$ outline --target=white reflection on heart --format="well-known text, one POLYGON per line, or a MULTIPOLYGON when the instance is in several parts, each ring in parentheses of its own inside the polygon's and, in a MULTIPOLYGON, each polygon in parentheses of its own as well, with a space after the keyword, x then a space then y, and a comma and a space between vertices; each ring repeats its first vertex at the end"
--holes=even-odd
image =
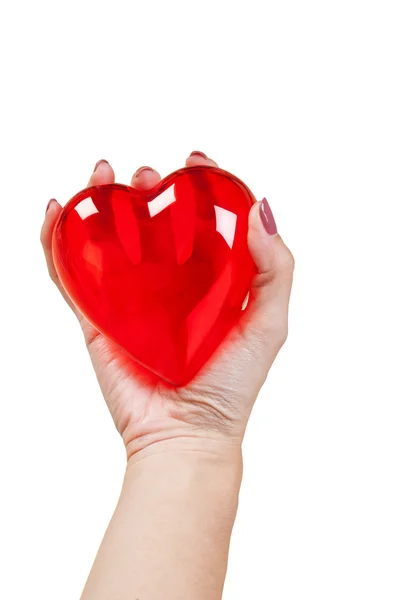
POLYGON ((229 247, 232 248, 235 235, 237 216, 236 214, 230 211, 225 209, 218 206, 214 206, 215 210, 216 218, 216 229, 224 238, 229 247))
POLYGON ((92 215, 99 212, 95 205, 94 204, 91 197, 88 197, 75 206, 75 209, 81 218, 83 220, 92 215))
POLYGON ((153 217, 159 213, 170 205, 176 201, 175 192, 175 184, 174 184, 168 188, 158 196, 148 203, 148 208, 150 217, 153 217))

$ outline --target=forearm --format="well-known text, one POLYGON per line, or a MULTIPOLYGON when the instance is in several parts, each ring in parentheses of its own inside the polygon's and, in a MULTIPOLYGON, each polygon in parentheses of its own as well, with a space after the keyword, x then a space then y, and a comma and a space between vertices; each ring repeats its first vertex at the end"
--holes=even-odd
POLYGON ((128 464, 120 499, 97 555, 82 596, 81 600, 137 600, 216 600, 221 598, 226 569, 230 537, 236 513, 242 470, 240 447, 231 447, 221 452, 202 448, 190 449, 168 444, 158 452, 145 455, 141 458, 133 457, 128 464))

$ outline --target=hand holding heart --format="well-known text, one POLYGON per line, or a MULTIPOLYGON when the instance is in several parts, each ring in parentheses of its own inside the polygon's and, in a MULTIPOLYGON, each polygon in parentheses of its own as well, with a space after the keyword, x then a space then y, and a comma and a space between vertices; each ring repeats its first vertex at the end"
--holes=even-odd
MULTIPOLYGON (((41 234, 41 239, 50 275, 79 320, 100 386, 112 416, 125 444, 128 459, 151 452, 164 451, 166 447, 202 449, 240 445, 253 404, 273 362, 287 335, 288 308, 294 264, 292 255, 271 224, 272 216, 265 201, 254 204, 250 210, 248 228, 248 248, 257 270, 251 285, 249 306, 242 318, 229 332, 211 358, 186 386, 170 385, 135 362, 116 344, 96 330, 71 301, 60 280, 54 264, 52 249, 52 234, 62 207, 53 199, 49 204, 41 234)), ((138 190, 150 190, 160 182, 160 175, 151 168, 141 168, 133 175, 130 186, 138 190)), ((114 173, 107 161, 99 161, 87 186, 114 184, 114 173)), ((206 165, 216 167, 216 163, 200 153, 193 153, 186 161, 186 166, 206 165)))

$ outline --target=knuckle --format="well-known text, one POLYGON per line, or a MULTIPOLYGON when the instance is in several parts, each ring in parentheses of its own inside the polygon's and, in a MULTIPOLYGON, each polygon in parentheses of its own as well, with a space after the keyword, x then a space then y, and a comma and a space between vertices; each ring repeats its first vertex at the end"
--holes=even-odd
POLYGON ((46 238, 45 233, 43 227, 40 233, 40 242, 43 248, 47 247, 46 246, 46 238))
POLYGON ((292 277, 295 265, 294 258, 290 251, 285 251, 278 256, 275 265, 275 271, 278 276, 281 274, 292 277))
POLYGON ((48 265, 48 273, 51 280, 57 285, 58 285, 59 280, 58 275, 55 269, 50 267, 52 266, 50 265, 48 265))
POLYGON ((278 348, 282 347, 288 336, 288 320, 286 316, 274 315, 271 314, 266 317, 264 322, 259 323, 256 329, 256 334, 258 339, 268 346, 272 346, 278 348))
POLYGON ((282 255, 280 262, 280 268, 285 271, 289 273, 293 273, 295 266, 295 260, 293 255, 287 247, 282 255))
POLYGON ((58 278, 56 274, 55 274, 50 270, 49 269, 49 274, 50 278, 54 284, 58 287, 58 278))
POLYGON ((282 346, 283 346, 286 341, 288 337, 288 327, 287 322, 280 330, 277 337, 277 340, 281 347, 282 346))
POLYGON ((283 321, 277 322, 272 324, 269 331, 268 338, 272 341, 278 346, 281 347, 285 342, 288 336, 288 325, 286 319, 285 321, 281 320, 283 321))

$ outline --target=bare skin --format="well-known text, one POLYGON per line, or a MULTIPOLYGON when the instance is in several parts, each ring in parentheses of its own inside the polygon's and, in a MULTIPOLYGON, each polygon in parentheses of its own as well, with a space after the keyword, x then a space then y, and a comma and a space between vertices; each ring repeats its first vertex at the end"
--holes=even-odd
MULTIPOLYGON (((41 233, 41 239, 50 275, 80 323, 102 393, 126 448, 127 469, 119 504, 104 538, 82 596, 82 600, 117 598, 122 600, 143 597, 147 600, 188 598, 213 600, 221 597, 231 531, 235 517, 241 477, 241 446, 249 416, 259 391, 277 354, 287 337, 288 309, 294 266, 293 256, 278 234, 268 235, 260 217, 260 202, 250 210, 248 244, 258 272, 253 281, 248 309, 240 323, 227 337, 214 355, 189 384, 182 387, 172 387, 138 365, 94 329, 72 304, 59 281, 52 259, 51 238, 54 225, 62 208, 55 199, 49 203, 41 233), (191 558, 182 575, 182 547, 191 558), (151 542, 146 552, 138 551, 137 539, 151 542), (154 578, 154 568, 160 574, 159 580, 154 578)), ((141 168, 133 175, 130 186, 148 190, 160 181, 158 171, 141 168)), ((89 179, 88 186, 115 182, 114 170, 106 161, 101 161, 89 179)), ((201 165, 217 166, 214 161, 199 154, 192 154, 186 161, 186 166, 201 165)))

